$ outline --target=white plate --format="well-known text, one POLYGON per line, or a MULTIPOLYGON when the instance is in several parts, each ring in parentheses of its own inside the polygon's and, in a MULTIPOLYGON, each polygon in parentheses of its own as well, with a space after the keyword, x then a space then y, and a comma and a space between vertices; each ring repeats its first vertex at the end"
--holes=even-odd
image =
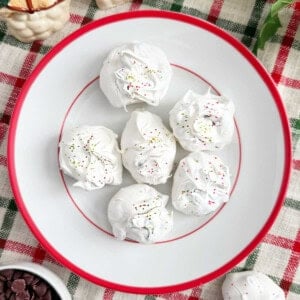
MULTIPOLYGON (((19 208, 32 231, 48 251, 60 262, 78 274, 98 284, 118 290, 137 293, 158 293, 182 290, 213 279, 232 268, 252 250, 267 232, 279 211, 285 194, 290 170, 291 148, 288 122, 281 99, 269 75, 250 52, 230 35, 210 24, 195 18, 176 13, 156 11, 139 11, 112 16, 94 22, 75 32, 60 43, 44 58, 31 75, 22 91, 11 122, 8 151, 10 176, 13 189, 19 208), (111 107, 99 88, 97 77, 104 58, 111 49, 119 45, 133 40, 146 41, 162 48, 173 65, 174 74, 171 86, 165 99, 158 108, 137 105, 133 108, 142 107, 159 114, 167 126, 169 109, 190 89, 203 94, 209 86, 232 100, 236 107, 236 128, 233 143, 218 153, 231 168, 233 186, 230 201, 213 215, 204 218, 188 217, 175 212, 175 228, 163 242, 152 245, 143 245, 126 241, 117 241, 110 234, 111 230, 106 217, 107 202, 120 187, 106 187, 99 191, 88 192, 72 187, 73 180, 60 174, 57 160, 58 144, 61 133, 68 128, 83 124, 108 126, 120 135, 131 113, 111 107)), ((125 171, 123 185, 134 183, 129 174, 125 171)), ((171 181, 166 185, 157 188, 164 193, 169 193, 171 181)), ((185 153, 179 148, 178 160, 185 153)))

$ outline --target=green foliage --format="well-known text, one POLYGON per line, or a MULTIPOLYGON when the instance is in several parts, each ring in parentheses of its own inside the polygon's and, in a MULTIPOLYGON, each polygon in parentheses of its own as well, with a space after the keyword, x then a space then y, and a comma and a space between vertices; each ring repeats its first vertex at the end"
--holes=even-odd
POLYGON ((278 15, 279 11, 291 4, 294 0, 278 0, 273 4, 272 5, 270 11, 260 31, 255 45, 253 51, 253 52, 256 56, 257 54, 258 49, 264 49, 265 44, 277 31, 282 25, 281 24, 278 15))
POLYGON ((8 4, 9 0, 0 0, 0 9, 2 7, 6 7, 8 4))

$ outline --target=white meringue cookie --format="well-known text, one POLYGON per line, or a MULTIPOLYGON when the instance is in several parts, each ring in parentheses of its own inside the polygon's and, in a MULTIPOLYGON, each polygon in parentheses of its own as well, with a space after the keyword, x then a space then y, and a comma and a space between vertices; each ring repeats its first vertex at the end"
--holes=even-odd
POLYGON ((112 197, 108 207, 108 218, 113 230, 114 236, 121 240, 128 238, 143 243, 151 243, 159 241, 172 229, 173 223, 173 215, 165 207, 169 197, 158 192, 153 188, 145 184, 135 184, 130 186, 123 188, 112 197))
POLYGON ((112 50, 104 62, 100 74, 100 86, 103 92, 113 106, 126 108, 127 105, 140 102, 144 102, 154 106, 159 105, 160 100, 164 97, 169 86, 172 74, 171 66, 165 54, 158 47, 145 43, 137 42, 133 42, 128 44, 123 45, 112 50))
POLYGON ((73 185, 89 190, 100 189, 106 184, 117 185, 122 183, 122 163, 120 151, 116 140, 117 136, 114 132, 107 128, 102 126, 80 126, 64 134, 59 145, 60 149, 59 156, 60 167, 66 175, 67 174, 78 181, 73 185))
POLYGON ((229 168, 222 162, 220 158, 215 155, 208 154, 203 152, 194 152, 182 159, 179 163, 174 176, 172 191, 172 202, 174 207, 178 210, 188 215, 204 215, 214 211, 223 203, 229 201, 230 181, 229 168))
POLYGON ((228 273, 222 287, 222 292, 224 300, 284 300, 285 296, 283 290, 278 286, 267 276, 261 273, 253 271, 244 271, 246 272, 232 273, 228 273))
POLYGON ((201 95, 197 94, 192 91, 188 91, 182 100, 176 103, 172 110, 170 112, 170 126, 172 127, 174 135, 178 140, 182 147, 188 151, 195 152, 193 151, 212 150, 221 149, 227 144, 231 142, 234 130, 234 121, 233 117, 234 111, 234 103, 222 96, 211 95, 210 89, 206 95, 201 95))
POLYGON ((139 183, 146 183, 154 185, 166 183, 167 180, 170 176, 173 166, 176 153, 176 142, 173 136, 164 125, 158 116, 147 111, 134 111, 126 125, 121 138, 121 145, 123 164, 129 171, 135 180, 139 183))

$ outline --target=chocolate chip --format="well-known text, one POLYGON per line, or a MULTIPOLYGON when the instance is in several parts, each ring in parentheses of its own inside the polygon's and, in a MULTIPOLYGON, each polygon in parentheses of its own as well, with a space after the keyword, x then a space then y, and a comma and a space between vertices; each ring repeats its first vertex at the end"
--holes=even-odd
POLYGON ((28 285, 32 284, 33 280, 34 280, 35 276, 29 273, 24 273, 23 275, 23 279, 24 279, 27 285, 28 285))
POLYGON ((39 284, 32 286, 33 290, 35 291, 36 295, 40 297, 44 296, 47 292, 48 291, 48 287, 44 282, 40 282, 39 284))
POLYGON ((50 285, 41 278, 30 273, 18 270, 13 270, 8 270, 0 271, 0 300, 4 299, 9 300, 61 300, 61 299, 50 285))
POLYGON ((51 292, 49 289, 46 294, 43 296, 37 299, 42 300, 51 300, 52 299, 51 292))
POLYGON ((39 277, 34 277, 34 278, 31 284, 33 285, 37 285, 39 283, 40 279, 39 277))
POLYGON ((10 269, 5 270, 1 271, 1 275, 3 275, 6 279, 7 280, 11 280, 13 275, 14 271, 10 269))
POLYGON ((16 300, 30 300, 30 295, 28 291, 23 291, 21 292, 16 294, 16 300))
POLYGON ((19 293, 25 290, 26 286, 26 283, 24 279, 17 279, 13 281, 11 288, 12 291, 18 294, 19 293))
POLYGON ((6 290, 5 295, 7 299, 9 299, 12 293, 11 289, 10 288, 6 290))
POLYGON ((10 280, 6 282, 7 287, 10 289, 11 289, 12 281, 10 280))
POLYGON ((22 278, 23 272, 19 271, 15 271, 13 275, 13 279, 15 280, 21 278, 22 278))

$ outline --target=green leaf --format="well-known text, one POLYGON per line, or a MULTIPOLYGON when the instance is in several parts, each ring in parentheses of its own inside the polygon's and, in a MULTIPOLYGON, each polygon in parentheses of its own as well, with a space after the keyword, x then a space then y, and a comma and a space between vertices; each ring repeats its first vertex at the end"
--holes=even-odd
POLYGON ((294 1, 292 0, 279 0, 275 2, 271 7, 271 16, 273 16, 277 15, 280 10, 289 5, 294 1))
POLYGON ((291 4, 294 0, 278 0, 273 4, 272 5, 270 11, 265 20, 260 31, 255 45, 253 51, 253 52, 256 56, 257 54, 258 49, 264 49, 265 44, 277 31, 282 25, 281 25, 278 14, 282 9, 291 4))
POLYGON ((2 7, 6 7, 8 4, 9 0, 0 0, 0 9, 2 7))

